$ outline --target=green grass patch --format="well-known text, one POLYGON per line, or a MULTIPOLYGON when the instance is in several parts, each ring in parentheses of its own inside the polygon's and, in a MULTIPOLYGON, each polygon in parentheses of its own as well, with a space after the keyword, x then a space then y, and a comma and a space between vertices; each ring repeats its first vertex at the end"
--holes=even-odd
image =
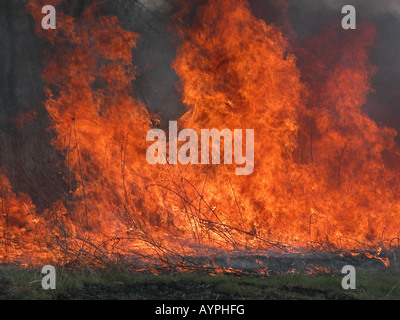
POLYGON ((39 269, 24 269, 3 265, 0 269, 0 299, 133 299, 137 300, 146 299, 160 300, 177 299, 245 299, 259 300, 290 299, 322 300, 329 299, 365 299, 369 300, 384 299, 400 299, 400 272, 391 270, 381 272, 361 271, 357 272, 357 290, 344 290, 341 285, 342 275, 335 276, 324 274, 318 275, 296 274, 290 274, 267 276, 229 276, 225 275, 215 276, 190 273, 186 274, 164 274, 156 275, 117 270, 93 270, 95 271, 57 269, 56 290, 42 290, 41 281, 44 276, 39 269))

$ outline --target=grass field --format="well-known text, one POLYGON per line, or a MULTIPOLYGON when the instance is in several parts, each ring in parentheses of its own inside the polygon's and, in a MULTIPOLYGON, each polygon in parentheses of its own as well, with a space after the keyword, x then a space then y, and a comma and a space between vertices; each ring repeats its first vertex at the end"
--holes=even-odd
POLYGON ((380 272, 363 271, 357 273, 357 290, 343 290, 341 284, 342 276, 326 275, 288 274, 268 276, 241 276, 186 274, 162 274, 158 275, 107 270, 90 271, 57 269, 56 290, 44 290, 41 286, 42 275, 39 269, 22 269, 3 265, 0 269, 0 299, 78 299, 82 300, 115 299, 127 299, 140 300, 147 299, 158 300, 179 299, 190 300, 205 299, 209 300, 220 299, 280 300, 295 299, 331 300, 366 299, 400 299, 400 272, 391 270, 380 272))

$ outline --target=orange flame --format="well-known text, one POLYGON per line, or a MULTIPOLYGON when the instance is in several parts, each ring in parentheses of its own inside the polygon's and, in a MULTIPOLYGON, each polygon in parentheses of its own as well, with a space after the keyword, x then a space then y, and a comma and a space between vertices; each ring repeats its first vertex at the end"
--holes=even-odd
POLYGON ((245 1, 209 1, 199 12, 192 28, 185 33, 187 39, 179 50, 175 67, 183 83, 183 99, 190 109, 182 119, 182 127, 231 127, 254 128, 256 133, 256 172, 249 178, 232 176, 229 181, 240 203, 235 211, 235 203, 224 198, 223 186, 227 180, 224 174, 216 174, 207 185, 215 206, 226 211, 226 219, 236 220, 238 226, 263 238, 296 246, 320 245, 335 249, 350 249, 389 245, 390 240, 397 237, 399 222, 399 207, 395 192, 397 184, 397 167, 385 160, 385 153, 397 159, 399 154, 394 142, 395 130, 378 127, 361 109, 370 90, 370 79, 374 68, 368 63, 368 48, 372 45, 375 32, 371 25, 363 25, 360 32, 349 38, 336 50, 325 43, 338 44, 339 32, 330 30, 310 42, 309 46, 313 51, 308 50, 302 60, 305 83, 301 82, 296 60, 280 31, 253 17, 245 1))

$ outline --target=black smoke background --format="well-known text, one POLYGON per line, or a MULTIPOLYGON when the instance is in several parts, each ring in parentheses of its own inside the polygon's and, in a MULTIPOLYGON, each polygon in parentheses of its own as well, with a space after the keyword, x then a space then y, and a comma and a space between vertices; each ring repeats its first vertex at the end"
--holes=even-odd
MULTIPOLYGON (((5 168, 16 192, 21 191, 29 194, 39 209, 45 208, 58 198, 69 191, 61 178, 67 169, 63 164, 63 156, 53 149, 50 144, 52 132, 48 130, 47 115, 42 103, 44 99, 43 84, 40 76, 43 62, 43 53, 51 49, 33 34, 37 24, 25 9, 26 0, 0 0, 0 158, 0 165, 5 168)), ((400 2, 396 0, 379 1, 375 0, 341 1, 333 0, 249 0, 253 14, 269 23, 279 25, 295 47, 323 30, 324 26, 336 23, 340 29, 342 5, 351 4, 357 8, 357 22, 368 21, 373 23, 377 29, 376 46, 371 50, 370 61, 378 68, 372 80, 372 86, 375 92, 369 95, 368 102, 364 107, 365 111, 380 124, 393 127, 400 133, 400 116, 399 112, 400 88, 400 2)), ((137 98, 152 111, 158 113, 164 121, 179 118, 185 111, 177 87, 179 79, 171 68, 175 55, 178 38, 172 26, 174 22, 171 17, 180 10, 181 1, 167 0, 104 0, 101 9, 102 14, 113 14, 117 16, 125 29, 131 30, 140 34, 134 56, 139 73, 137 79, 132 85, 137 98)), ((78 19, 83 11, 95 0, 70 0, 60 9, 78 19)), ((194 8, 204 2, 193 0, 194 8)), ((195 14, 188 15, 189 19, 195 14)))

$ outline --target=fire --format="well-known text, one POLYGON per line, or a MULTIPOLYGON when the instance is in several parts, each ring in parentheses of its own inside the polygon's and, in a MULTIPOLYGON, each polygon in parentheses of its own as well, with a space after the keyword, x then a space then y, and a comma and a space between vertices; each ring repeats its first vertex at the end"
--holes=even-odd
MULTIPOLYGON (((1 181, 7 191, 0 196, 3 209, 1 224, 1 259, 35 264, 47 259, 65 263, 101 263, 138 257, 167 264, 185 261, 186 257, 224 250, 248 250, 316 248, 323 250, 370 250, 390 248, 399 231, 399 203, 396 192, 399 152, 394 142, 395 130, 379 126, 361 110, 371 89, 370 80, 374 70, 368 59, 368 50, 374 44, 374 27, 365 23, 356 34, 341 39, 335 28, 327 29, 306 44, 293 48, 279 27, 267 24, 253 16, 245 0, 209 0, 198 8, 192 26, 180 26, 182 38, 173 67, 181 80, 181 94, 188 111, 177 121, 179 129, 190 128, 199 133, 205 128, 254 130, 254 172, 247 176, 235 175, 235 165, 167 164, 150 165, 146 160, 147 134, 159 122, 133 94, 132 85, 137 73, 132 52, 139 35, 123 29, 115 16, 97 16, 97 5, 92 5, 79 19, 58 13, 56 30, 37 30, 38 34, 55 48, 43 71, 47 97, 44 103, 54 137, 52 144, 63 153, 68 171, 63 178, 70 192, 41 214, 36 213, 29 196, 12 193, 8 180, 2 174, 1 181)), ((31 0, 27 7, 38 22, 44 1, 31 0)))
POLYGON ((220 189, 228 181, 223 174, 215 174, 207 186, 214 206, 225 209, 226 217, 254 236, 296 246, 320 246, 329 248, 350 250, 367 246, 389 245, 390 240, 397 237, 399 222, 399 207, 394 191, 398 185, 396 160, 399 154, 394 142, 396 131, 379 127, 361 109, 370 90, 370 79, 374 71, 368 60, 368 50, 373 43, 375 31, 371 25, 363 25, 361 32, 341 40, 341 32, 329 29, 296 51, 301 59, 297 60, 279 29, 253 17, 245 1, 208 1, 198 15, 192 28, 184 33, 187 39, 178 51, 175 67, 183 83, 182 91, 184 102, 190 107, 182 120, 182 127, 252 127, 256 131, 255 164, 254 176, 247 178, 230 176, 229 183, 237 196, 239 204, 224 198, 220 189))
POLYGON ((27 195, 20 193, 18 197, 13 192, 8 178, 2 173, 0 175, 0 203, 1 207, 0 216, 0 260, 8 263, 16 261, 28 261, 31 254, 37 253, 37 249, 41 247, 40 253, 41 257, 39 261, 45 261, 48 257, 47 249, 45 246, 45 242, 41 233, 42 225, 41 218, 36 216, 36 210, 30 199, 27 195))

